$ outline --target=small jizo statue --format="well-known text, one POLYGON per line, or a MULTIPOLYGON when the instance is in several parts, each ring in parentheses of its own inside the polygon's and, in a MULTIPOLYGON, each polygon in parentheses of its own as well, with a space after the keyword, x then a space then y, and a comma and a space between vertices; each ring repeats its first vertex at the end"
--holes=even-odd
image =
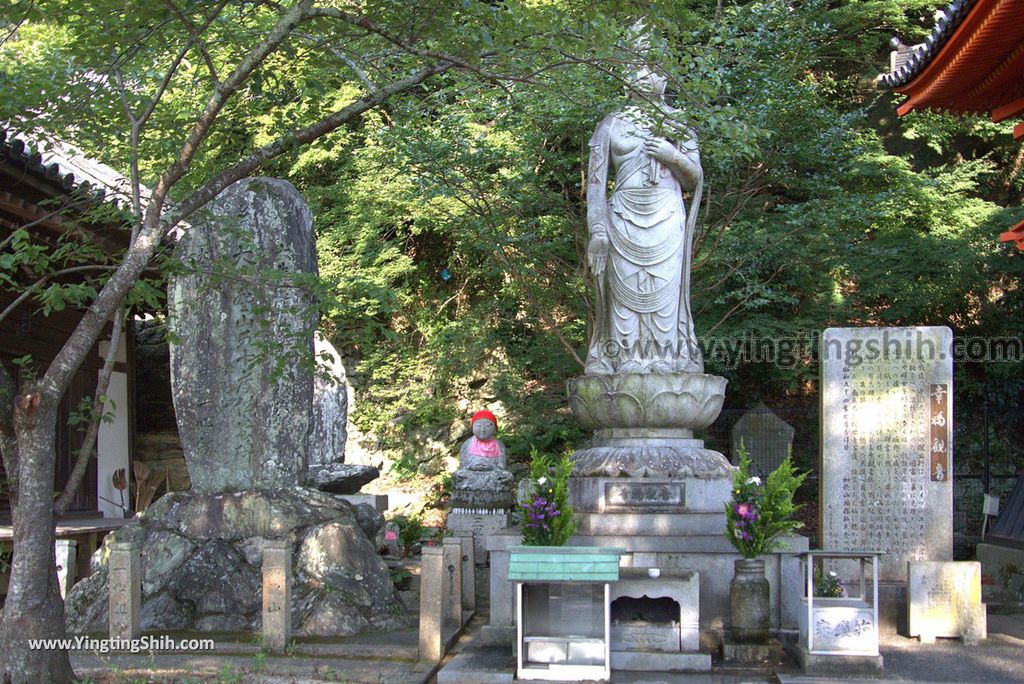
POLYGON ((479 471, 506 469, 506 450, 503 444, 496 439, 497 427, 497 419, 491 411, 481 410, 474 414, 471 421, 473 435, 463 443, 460 449, 460 469, 479 471))
POLYGON ((473 435, 462 444, 460 450, 460 467, 452 476, 453 490, 452 507, 494 509, 509 508, 514 500, 513 475, 507 470, 506 447, 496 438, 497 428, 497 419, 491 411, 482 410, 473 415, 471 421, 473 435))

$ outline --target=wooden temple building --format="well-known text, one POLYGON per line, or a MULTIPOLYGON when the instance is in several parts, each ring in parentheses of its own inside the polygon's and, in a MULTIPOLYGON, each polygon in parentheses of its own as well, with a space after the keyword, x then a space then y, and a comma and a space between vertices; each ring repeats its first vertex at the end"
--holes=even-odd
MULTIPOLYGON (((0 127, 0 245, 20 229, 28 231, 32 244, 56 249, 72 240, 96 248, 96 253, 115 259, 128 245, 129 235, 117 206, 127 201, 124 176, 60 143, 34 144, 0 127)), ((88 573, 88 558, 106 532, 123 524, 124 511, 131 508, 131 490, 119 491, 114 484, 114 473, 123 469, 130 479, 134 433, 134 340, 130 324, 122 335, 107 395, 113 400, 113 422, 100 423, 96 458, 91 461, 84 481, 66 515, 58 522, 57 537, 78 541, 79 573, 88 573)), ((36 369, 46 369, 79 321, 84 311, 71 308, 45 313, 37 301, 20 296, 43 276, 24 264, 13 276, 14 282, 0 283, 0 311, 7 313, 0 322, 0 361, 20 386, 23 372, 14 360, 30 355, 36 369)), ((62 401, 57 424, 55 491, 63 491, 83 440, 83 430, 67 420, 85 397, 93 397, 107 342, 101 341, 90 351, 62 401)), ((6 472, 0 462, 0 553, 9 553, 12 534, 6 472)), ((61 278, 64 283, 81 282, 81 274, 70 274, 61 278)), ((0 572, 0 597, 5 592, 6 578, 0 572)))
MULTIPOLYGON (((936 23, 926 42, 912 47, 899 45, 893 54, 889 73, 882 76, 884 83, 907 98, 896 110, 900 117, 916 110, 933 110, 964 114, 987 115, 995 122, 1024 118, 1024 0, 955 0, 947 9, 936 13, 936 23)), ((1014 242, 1024 251, 1024 221, 1000 236, 1003 242, 1014 242)), ((1016 139, 1024 138, 1024 120, 1016 124, 1013 134, 1016 139)))

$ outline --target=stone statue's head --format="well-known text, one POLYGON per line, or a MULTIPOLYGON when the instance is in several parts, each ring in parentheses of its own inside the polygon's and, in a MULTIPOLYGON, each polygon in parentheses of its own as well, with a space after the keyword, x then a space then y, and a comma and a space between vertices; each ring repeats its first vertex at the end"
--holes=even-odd
POLYGON ((495 438, 497 430, 497 420, 493 413, 485 409, 474 414, 471 420, 472 430, 475 437, 480 440, 489 440, 495 438))
POLYGON ((484 440, 494 439, 497 431, 496 424, 488 419, 482 418, 473 422, 472 429, 474 435, 477 439, 484 440))
POLYGON ((664 98, 667 82, 666 78, 645 66, 640 68, 629 77, 629 84, 627 90, 628 94, 635 97, 639 96, 659 100, 664 98))

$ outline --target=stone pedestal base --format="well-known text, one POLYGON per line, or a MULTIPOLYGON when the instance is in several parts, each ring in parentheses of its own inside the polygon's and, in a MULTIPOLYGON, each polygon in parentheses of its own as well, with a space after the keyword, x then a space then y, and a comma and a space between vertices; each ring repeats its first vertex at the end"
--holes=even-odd
MULTIPOLYGON (((710 535, 663 536, 653 527, 643 533, 601 536, 579 534, 572 537, 568 544, 583 546, 625 547, 627 552, 623 559, 623 567, 656 567, 661 569, 678 568, 691 570, 699 574, 700 582, 699 604, 699 626, 701 634, 720 633, 729 627, 729 590, 734 571, 733 564, 740 556, 721 532, 710 535)), ((782 538, 790 550, 765 554, 766 574, 771 586, 771 629, 796 629, 798 622, 799 595, 802 587, 798 554, 808 549, 808 538, 794 535, 782 538)), ((490 621, 485 633, 493 636, 493 643, 513 643, 515 630, 514 585, 508 581, 509 555, 508 548, 522 543, 521 530, 511 528, 490 536, 487 543, 490 554, 490 621)))
POLYGON ((488 561, 488 555, 486 543, 488 537, 508 527, 510 523, 510 516, 508 510, 485 510, 473 511, 469 509, 455 508, 448 514, 446 526, 455 536, 472 536, 474 543, 474 556, 476 565, 486 565, 488 561))
POLYGON ((637 567, 622 567, 619 580, 611 585, 609 599, 612 603, 612 649, 622 651, 655 651, 672 654, 698 652, 700 643, 699 632, 699 611, 700 579, 699 574, 690 570, 677 568, 664 568, 657 578, 649 577, 649 568, 637 567), (632 622, 631 616, 617 614, 615 601, 622 598, 642 601, 663 598, 671 599, 678 607, 678 613, 661 617, 671 619, 671 626, 667 623, 662 626, 632 622))
POLYGON ((722 645, 723 651, 723 660, 727 662, 748 665, 758 665, 768 662, 780 662, 785 660, 784 651, 778 639, 772 638, 763 643, 757 644, 739 643, 733 642, 727 635, 722 645))
POLYGON ((710 672, 712 663, 711 655, 703 653, 665 653, 611 650, 611 670, 628 671, 671 672, 710 672))
POLYGON ((724 505, 731 497, 731 470, 714 477, 571 477, 570 482, 570 497, 575 513, 584 515, 583 523, 592 523, 596 534, 638 534, 651 527, 629 531, 627 527, 612 529, 601 520, 626 522, 633 521, 635 525, 650 522, 659 524, 658 531, 663 534, 683 535, 694 534, 721 534, 725 524, 724 505), (699 514, 712 514, 714 518, 706 517, 701 523, 699 514), (600 514, 593 517, 586 514, 600 514))
POLYGON ((804 647, 798 643, 795 648, 798 662, 806 674, 813 675, 831 675, 844 676, 860 674, 871 675, 878 675, 883 674, 883 657, 879 655, 820 655, 808 653, 804 647))

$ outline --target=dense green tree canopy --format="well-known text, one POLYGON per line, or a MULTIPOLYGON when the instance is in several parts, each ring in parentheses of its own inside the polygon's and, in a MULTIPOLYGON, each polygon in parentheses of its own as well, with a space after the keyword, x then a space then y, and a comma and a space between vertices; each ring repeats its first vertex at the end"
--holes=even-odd
MULTIPOLYGON (((483 405, 505 409, 505 438, 514 456, 576 444, 583 436, 564 407, 564 379, 579 372, 590 307, 582 257, 586 242, 582 192, 587 140, 598 120, 622 103, 630 71, 643 61, 657 62, 669 78, 669 98, 698 136, 708 185, 699 221, 692 298, 710 370, 730 377, 729 406, 814 404, 817 370, 812 348, 818 332, 831 325, 950 325, 958 335, 1020 335, 1020 258, 995 238, 1020 217, 1022 151, 1005 125, 926 114, 895 121, 893 96, 873 80, 887 65, 887 40, 894 34, 916 43, 930 27, 934 1, 804 2, 608 2, 593 10, 571 2, 368 1, 336 4, 289 39, 230 104, 177 192, 184 195, 254 149, 406 75, 446 59, 456 66, 263 170, 294 181, 315 208, 322 276, 330 293, 322 325, 343 349, 359 385, 357 422, 409 472, 431 439, 455 439, 444 427, 483 405), (743 362, 741 352, 765 337, 793 340, 797 350, 777 363, 743 362), (638 16, 656 31, 650 50, 638 50, 629 33, 638 16)), ((272 2, 206 3, 150 3, 42 1, 9 9, 9 37, 0 48, 1 118, 19 127, 67 137, 111 164, 128 170, 135 151, 144 183, 171 161, 211 82, 237 61, 251 36, 268 30, 277 13, 272 2), (182 54, 181 63, 134 151, 124 104, 137 114, 162 83, 163 68, 182 54), (201 31, 204 40, 188 45, 190 32, 201 31)), ((961 456, 970 454, 977 397, 988 395, 1008 414, 1020 410, 1020 364, 961 364, 957 368, 961 456)), ((1001 427, 1005 444, 1015 435, 1001 427)))

